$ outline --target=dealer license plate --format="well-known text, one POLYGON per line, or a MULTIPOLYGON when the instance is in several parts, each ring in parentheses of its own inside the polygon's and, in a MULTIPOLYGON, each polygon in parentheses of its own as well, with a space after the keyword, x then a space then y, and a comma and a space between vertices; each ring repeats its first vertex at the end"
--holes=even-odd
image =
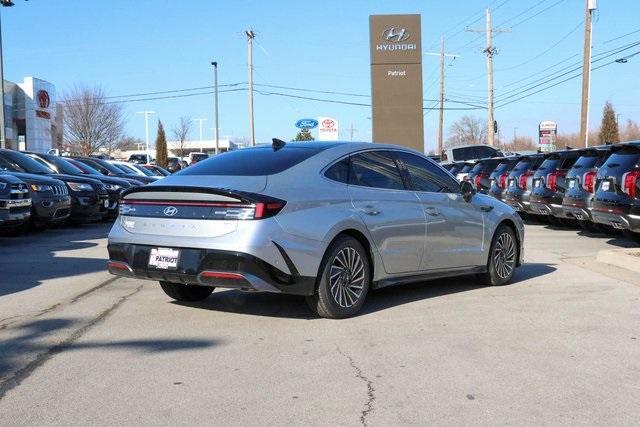
POLYGON ((603 191, 609 191, 610 187, 610 183, 609 181, 605 181, 603 182, 602 183, 602 187, 601 187, 603 191))
POLYGON ((150 255, 148 265, 154 267, 158 269, 163 269, 167 270, 172 269, 176 269, 177 267, 180 251, 178 250, 167 248, 152 248, 150 255))
POLYGON ((535 187, 540 187, 541 185, 541 181, 542 180, 538 179, 536 180, 535 181, 535 187))
POLYGON ((105 208, 108 208, 109 206, 109 201, 107 198, 103 203, 105 208))
POLYGON ((569 182, 569 188, 574 188, 576 184, 576 180, 575 179, 571 179, 569 182))

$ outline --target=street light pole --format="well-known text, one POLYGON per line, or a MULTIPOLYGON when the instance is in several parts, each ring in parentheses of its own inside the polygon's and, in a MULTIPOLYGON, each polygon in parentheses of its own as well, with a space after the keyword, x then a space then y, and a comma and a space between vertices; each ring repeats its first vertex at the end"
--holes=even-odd
POLYGON ((588 147, 588 138, 589 110, 591 60, 592 28, 592 16, 593 12, 596 8, 596 4, 595 0, 586 0, 585 30, 584 34, 582 84, 581 114, 580 125, 580 141, 586 147, 588 147))
POLYGON ((247 30, 245 33, 247 37, 248 45, 248 96, 249 110, 250 144, 255 147, 254 122, 253 92, 253 40, 255 37, 255 33, 251 30, 247 30))
POLYGON ((149 136, 148 119, 149 115, 154 114, 156 113, 152 111, 142 111, 140 112, 135 113, 138 114, 143 114, 145 118, 145 154, 149 155, 149 136))
POLYGON ((219 134, 218 111, 218 63, 214 61, 210 63, 214 68, 214 117, 215 139, 215 155, 219 154, 219 134))
MULTIPOLYGON (((2 38, 1 17, 0 13, 0 83, 1 81, 0 88, 0 147, 2 149, 6 148, 6 137, 5 114, 5 103, 4 96, 5 98, 4 85, 3 57, 2 46, 2 38)), ((4 7, 8 7, 13 6, 13 3, 10 1, 2 1, 1 4, 4 7)))

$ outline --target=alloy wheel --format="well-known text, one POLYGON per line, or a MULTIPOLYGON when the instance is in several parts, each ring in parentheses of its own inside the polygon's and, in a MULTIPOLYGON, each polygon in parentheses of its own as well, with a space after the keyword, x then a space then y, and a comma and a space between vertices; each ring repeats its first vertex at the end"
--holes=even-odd
POLYGON ((493 255, 494 265, 497 275, 502 279, 508 278, 512 273, 515 266, 516 250, 515 242, 511 234, 504 232, 497 239, 493 255))
POLYGON ((329 278, 331 295, 336 303, 341 307, 348 308, 356 304, 359 300, 362 294, 364 285, 365 277, 364 263, 357 250, 351 247, 345 247, 337 253, 333 260, 331 265, 329 278))

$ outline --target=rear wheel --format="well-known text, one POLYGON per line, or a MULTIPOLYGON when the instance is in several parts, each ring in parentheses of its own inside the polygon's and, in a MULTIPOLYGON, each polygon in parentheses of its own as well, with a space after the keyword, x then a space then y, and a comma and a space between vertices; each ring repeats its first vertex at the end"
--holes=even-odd
POLYGON ((502 285, 507 283, 512 279, 518 259, 518 249, 515 234, 511 227, 501 224, 496 230, 489 253, 488 270, 481 277, 482 282, 488 285, 502 285))
POLYGON ((320 274, 317 280, 317 289, 314 295, 307 297, 307 302, 312 310, 322 317, 335 319, 353 316, 362 308, 370 285, 370 272, 369 259, 366 251, 356 239, 348 236, 342 236, 332 243, 325 254, 320 269, 320 274))
POLYGON ((163 291, 170 297, 178 301, 189 302, 199 301, 205 299, 214 291, 214 287, 195 285, 187 285, 161 281, 160 285, 163 291))

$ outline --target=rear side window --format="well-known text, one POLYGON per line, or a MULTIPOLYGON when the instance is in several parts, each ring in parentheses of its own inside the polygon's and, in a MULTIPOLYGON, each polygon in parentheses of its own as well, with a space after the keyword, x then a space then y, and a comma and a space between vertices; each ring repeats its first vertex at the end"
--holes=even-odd
POLYGON ((391 153, 383 151, 372 151, 353 155, 351 158, 351 166, 349 174, 349 184, 370 187, 385 189, 404 190, 404 185, 399 170, 391 153))
POLYGON ((336 163, 330 167, 326 170, 325 175, 327 178, 338 182, 347 184, 349 180, 349 174, 350 162, 348 157, 336 163))
POLYGON ((453 193, 458 191, 458 183, 437 165, 425 159, 410 153, 402 152, 396 152, 396 156, 404 165, 410 177, 413 187, 416 191, 427 192, 442 192, 453 193))
POLYGON ((269 146, 230 151, 198 162, 191 166, 176 173, 178 175, 217 175, 240 176, 258 176, 278 174, 304 161, 328 147, 285 147, 275 151, 269 146))

